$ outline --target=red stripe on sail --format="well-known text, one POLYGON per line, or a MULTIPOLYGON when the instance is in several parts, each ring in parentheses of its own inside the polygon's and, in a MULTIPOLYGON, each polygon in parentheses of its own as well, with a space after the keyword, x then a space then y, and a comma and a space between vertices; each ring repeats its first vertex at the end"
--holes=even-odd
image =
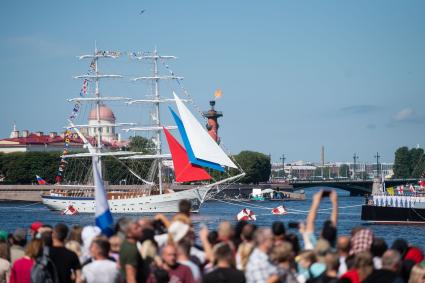
POLYGON ((211 176, 202 168, 196 165, 192 165, 189 161, 186 150, 185 150, 165 127, 164 130, 171 153, 174 167, 174 170, 176 178, 176 182, 186 182, 202 180, 210 180, 211 176))

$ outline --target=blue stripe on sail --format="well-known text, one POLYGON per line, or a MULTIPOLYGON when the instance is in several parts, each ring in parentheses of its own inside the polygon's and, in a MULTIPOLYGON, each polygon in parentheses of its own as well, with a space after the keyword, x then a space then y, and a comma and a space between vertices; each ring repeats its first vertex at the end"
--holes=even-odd
POLYGON ((113 231, 110 226, 113 224, 113 220, 111 212, 108 210, 106 210, 106 211, 96 217, 96 224, 102 231, 102 233, 108 236, 111 236, 113 233, 113 231))
POLYGON ((169 107, 177 126, 181 136, 187 153, 190 161, 191 163, 196 165, 213 169, 219 171, 224 172, 224 168, 219 164, 204 160, 196 158, 194 154, 191 146, 186 132, 183 124, 181 120, 175 112, 169 107))

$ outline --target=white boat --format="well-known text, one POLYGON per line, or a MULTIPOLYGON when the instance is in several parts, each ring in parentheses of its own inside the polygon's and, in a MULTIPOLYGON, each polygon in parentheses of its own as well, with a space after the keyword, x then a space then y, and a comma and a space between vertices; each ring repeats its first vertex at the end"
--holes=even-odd
MULTIPOLYGON (((122 160, 153 160, 152 165, 155 170, 150 179, 139 175, 137 171, 128 168, 129 172, 144 184, 138 188, 129 190, 107 191, 107 196, 109 207, 112 213, 139 213, 178 212, 178 202, 184 199, 190 200, 192 204, 192 210, 197 213, 211 188, 216 188, 220 185, 234 182, 245 174, 210 136, 184 103, 191 99, 180 99, 175 92, 171 98, 161 98, 159 91, 159 81, 164 80, 174 80, 180 84, 181 77, 175 76, 172 70, 170 76, 161 76, 158 71, 158 64, 163 61, 177 58, 173 56, 161 56, 156 51, 148 53, 129 53, 131 58, 143 61, 149 60, 153 63, 154 71, 152 76, 134 78, 133 81, 153 81, 153 94, 145 99, 134 99, 122 97, 104 97, 99 94, 99 83, 100 79, 119 78, 123 76, 101 74, 98 70, 98 60, 106 58, 119 58, 121 52, 99 51, 96 48, 94 54, 80 56, 80 59, 90 58, 93 70, 91 74, 75 77, 95 82, 95 96, 70 99, 69 101, 81 103, 95 103, 97 123, 92 123, 88 125, 76 125, 70 120, 67 128, 73 130, 85 144, 88 152, 69 154, 63 154, 61 163, 70 158, 92 158, 101 173, 102 157, 109 156, 114 156, 122 160), (105 151, 102 145, 102 132, 101 128, 106 125, 100 123, 100 109, 105 101, 123 101, 129 105, 144 104, 154 105, 155 112, 151 114, 152 125, 140 127, 132 123, 110 125, 114 127, 128 125, 135 126, 123 130, 130 131, 154 132, 153 142, 156 148, 154 153, 147 154, 142 152, 116 151, 105 151), (200 184, 189 189, 176 192, 163 187, 163 162, 172 156, 176 182, 196 182, 200 184), (177 112, 171 111, 177 126, 166 126, 161 123, 160 106, 164 103, 176 103, 177 112), (206 167, 228 173, 228 168, 233 168, 232 174, 220 180, 211 183, 212 177, 201 167, 206 167), (167 139, 171 154, 163 153, 161 135, 163 130, 167 139), (181 146, 168 130, 178 129, 185 147, 181 146), (80 129, 89 129, 96 134, 95 145, 80 129)), ((58 184, 48 193, 42 195, 42 201, 49 209, 62 211, 71 205, 80 213, 95 213, 94 184, 92 180, 84 185, 68 185, 58 184)))

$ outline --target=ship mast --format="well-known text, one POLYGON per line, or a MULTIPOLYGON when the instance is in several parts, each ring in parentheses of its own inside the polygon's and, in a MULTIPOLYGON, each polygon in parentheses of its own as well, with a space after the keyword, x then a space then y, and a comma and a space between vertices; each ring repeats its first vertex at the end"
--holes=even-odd
MULTIPOLYGON (((155 48, 154 51, 149 53, 139 53, 140 55, 133 53, 132 57, 138 60, 151 60, 154 67, 153 72, 153 76, 138 77, 133 79, 135 81, 144 81, 148 80, 153 82, 153 99, 132 100, 127 104, 140 103, 152 103, 155 108, 155 113, 153 118, 152 116, 153 125, 148 127, 143 127, 124 129, 127 131, 131 130, 136 131, 155 131, 155 137, 154 142, 156 146, 156 153, 158 165, 158 177, 159 193, 163 194, 162 173, 162 159, 168 158, 170 155, 162 155, 162 144, 161 135, 162 127, 160 113, 160 104, 163 103, 174 102, 174 99, 162 99, 160 93, 159 86, 160 80, 181 80, 184 78, 172 75, 170 76, 163 76, 159 74, 158 67, 159 60, 175 59, 178 57, 159 55, 155 48)), ((175 129, 178 127, 172 126, 166 126, 167 129, 175 129)), ((144 156, 132 156, 131 158, 141 158, 144 156)))
MULTIPOLYGON (((98 62, 100 58, 111 58, 115 59, 119 57, 119 52, 103 51, 99 51, 95 45, 94 54, 84 55, 78 57, 80 60, 85 59, 91 59, 90 69, 91 67, 95 73, 92 74, 88 73, 85 75, 74 76, 75 79, 94 80, 95 84, 95 97, 91 97, 77 98, 67 100, 71 102, 77 101, 82 102, 95 102, 96 106, 96 123, 93 125, 82 125, 72 126, 75 128, 94 128, 96 133, 96 137, 97 143, 93 153, 90 154, 99 156, 101 155, 102 143, 102 133, 101 129, 103 125, 100 122, 100 109, 102 102, 107 100, 111 101, 111 100, 115 101, 120 100, 129 101, 131 98, 119 97, 105 97, 101 96, 99 85, 101 79, 112 79, 121 78, 124 76, 111 74, 107 75, 102 75, 99 71, 99 67, 98 62)), ((100 174, 102 174, 101 169, 101 158, 98 158, 98 166, 100 174)), ((119 124, 115 124, 111 126, 120 126, 119 124)), ((128 125, 128 122, 123 124, 128 125)))

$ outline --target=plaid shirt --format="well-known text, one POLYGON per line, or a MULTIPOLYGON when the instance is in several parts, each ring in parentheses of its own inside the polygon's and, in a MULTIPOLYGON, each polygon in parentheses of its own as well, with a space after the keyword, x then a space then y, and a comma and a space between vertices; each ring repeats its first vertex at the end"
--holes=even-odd
POLYGON ((356 254, 363 251, 369 251, 372 244, 373 238, 373 234, 372 230, 368 229, 364 228, 366 229, 362 229, 354 234, 351 240, 351 247, 350 254, 356 254))
POLYGON ((268 278, 272 275, 277 273, 277 268, 271 264, 268 258, 267 254, 266 254, 257 248, 253 250, 253 251, 249 258, 245 271, 246 283, 262 283, 266 282, 268 278))

